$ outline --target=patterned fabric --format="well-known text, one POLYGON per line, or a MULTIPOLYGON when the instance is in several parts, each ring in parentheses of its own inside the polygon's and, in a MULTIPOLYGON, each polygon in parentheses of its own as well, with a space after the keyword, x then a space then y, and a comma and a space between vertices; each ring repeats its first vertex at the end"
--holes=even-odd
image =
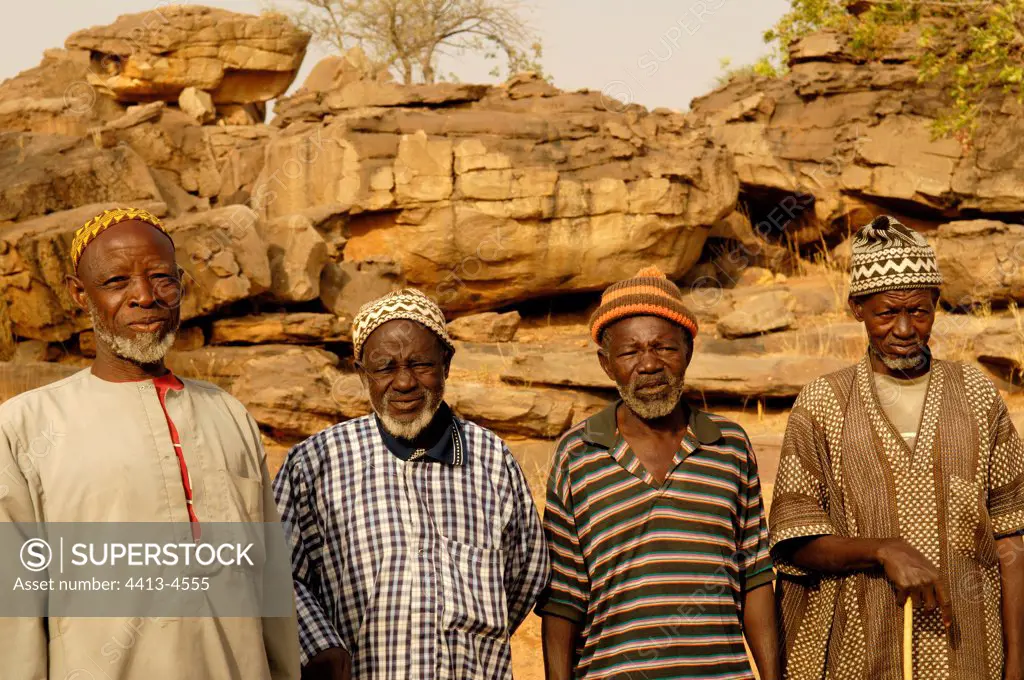
POLYGON ((537 613, 565 618, 581 624, 583 644, 575 672, 576 678, 684 678, 750 679, 754 677, 745 651, 741 623, 743 593, 771 582, 773 576, 756 462, 745 432, 737 425, 717 415, 692 410, 690 425, 664 484, 658 485, 617 430, 614 405, 571 429, 559 442, 550 478, 544 521, 552 559, 552 581, 537 613))
POLYGON ((602 296, 600 305, 590 319, 591 335, 594 342, 600 344, 602 331, 611 324, 626 317, 645 315, 659 316, 682 326, 689 332, 692 338, 696 336, 698 328, 696 318, 683 304, 681 291, 655 265, 641 269, 634 277, 613 284, 606 289, 602 296))
POLYGON ((361 358, 362 346, 373 330, 387 322, 398 319, 404 319, 418 322, 436 334, 449 349, 454 353, 454 345, 448 333, 444 314, 434 301, 416 289, 407 288, 389 293, 362 306, 353 321, 352 331, 354 355, 357 359, 361 358))
POLYGON ((460 460, 448 463, 427 459, 406 462, 387 450, 372 415, 334 425, 293 448, 273 484, 292 554, 303 664, 328 647, 343 647, 353 655, 353 677, 362 680, 448 680, 512 678, 509 638, 527 614, 549 579, 549 563, 542 529, 525 477, 511 453, 495 434, 468 421, 454 420, 468 446, 460 460))
POLYGON ((76 231, 72 243, 71 255, 73 270, 77 272, 79 262, 86 247, 97 237, 107 229, 121 222, 128 221, 139 221, 149 224, 167 235, 166 228, 160 219, 145 210, 136 208, 118 208, 107 210, 92 218, 76 231))
POLYGON ((924 288, 938 288, 942 282, 934 251, 921 235, 889 216, 880 216, 854 234, 852 243, 850 296, 861 296, 885 291, 924 288))
POLYGON ((859 572, 843 576, 809 574, 787 560, 782 545, 794 538, 823 535, 905 538, 938 568, 952 598, 954 627, 947 637, 938 612, 914 611, 914 677, 942 680, 1000 679, 1002 674, 1001 587, 995 539, 1024 531, 1024 451, 1004 404, 993 384, 972 366, 933 360, 922 418, 914 449, 909 448, 880 406, 868 356, 858 364, 816 380, 803 389, 790 415, 774 490, 770 524, 773 555, 780 574, 777 585, 781 610, 786 672, 788 680, 850 679, 899 680, 902 676, 902 606, 883 573, 859 572))

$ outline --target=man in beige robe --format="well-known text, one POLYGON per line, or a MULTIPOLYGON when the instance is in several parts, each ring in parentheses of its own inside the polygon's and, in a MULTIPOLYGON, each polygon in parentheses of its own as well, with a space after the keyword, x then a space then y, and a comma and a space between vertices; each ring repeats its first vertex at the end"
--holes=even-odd
MULTIPOLYGON (((181 283, 172 242, 158 219, 142 210, 105 211, 78 231, 72 248, 73 274, 68 281, 70 296, 92 316, 97 347, 94 365, 63 380, 17 396, 0 405, 0 522, 175 522, 190 526, 198 540, 205 522, 279 522, 257 426, 239 402, 219 388, 205 382, 177 379, 164 367, 163 358, 178 326, 181 283)), ((154 618, 0 618, 0 678, 7 680, 282 680, 300 677, 296 617, 254 618, 164 618, 154 618)))
POLYGON ((920 235, 889 217, 880 217, 854 235, 850 303, 856 318, 864 323, 869 342, 868 354, 856 365, 821 378, 804 387, 793 409, 786 431, 769 523, 773 558, 780 573, 777 586, 782 614, 786 677, 792 680, 900 680, 904 654, 912 652, 914 677, 926 680, 1008 680, 1021 678, 1024 655, 1024 558, 1020 535, 1024 528, 1024 453, 1002 398, 990 380, 973 366, 932 358, 928 347, 941 281, 932 249, 920 235), (903 606, 908 596, 914 600, 912 650, 903 649, 903 606))

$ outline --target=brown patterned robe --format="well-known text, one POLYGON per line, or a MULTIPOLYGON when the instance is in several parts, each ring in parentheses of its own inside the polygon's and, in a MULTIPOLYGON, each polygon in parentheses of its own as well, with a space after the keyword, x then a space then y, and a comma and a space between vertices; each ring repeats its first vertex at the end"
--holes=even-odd
POLYGON ((1001 582, 995 539, 1024 530, 1024 452, 1005 405, 993 384, 974 367, 934 359, 916 446, 912 452, 881 410, 867 355, 859 364, 823 377, 806 386, 798 397, 787 427, 770 515, 771 547, 780 573, 777 586, 782 616, 786 677, 790 680, 899 680, 902 676, 902 606, 881 570, 837 576, 808 573, 782 559, 778 545, 798 537, 832 534, 845 537, 903 537, 939 568, 953 601, 953 629, 946 635, 938 612, 914 611, 914 677, 929 680, 1000 680, 1003 663, 1000 600, 1001 582))

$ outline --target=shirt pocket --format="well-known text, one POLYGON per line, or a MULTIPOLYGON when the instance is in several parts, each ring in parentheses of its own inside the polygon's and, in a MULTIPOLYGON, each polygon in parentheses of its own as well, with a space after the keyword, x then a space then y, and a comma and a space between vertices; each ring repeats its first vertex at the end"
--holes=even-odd
MULTIPOLYGON (((263 522, 263 513, 262 503, 263 495, 263 485, 261 480, 239 476, 233 473, 225 473, 227 489, 228 516, 232 521, 253 522, 263 522)), ((202 524, 203 518, 198 518, 202 524)))
POLYGON ((478 547, 439 537, 439 573, 443 587, 443 619, 446 629, 461 631, 489 638, 508 639, 507 609, 504 587, 505 551, 478 547))
POLYGON ((955 552, 975 560, 983 566, 994 566, 998 559, 985 502, 984 491, 982 485, 951 475, 948 515, 950 548, 955 552))

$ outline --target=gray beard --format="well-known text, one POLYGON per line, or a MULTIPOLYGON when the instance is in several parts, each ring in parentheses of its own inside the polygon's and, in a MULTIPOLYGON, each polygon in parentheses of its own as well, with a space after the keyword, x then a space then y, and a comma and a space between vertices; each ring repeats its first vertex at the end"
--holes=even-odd
POLYGON ((916 369, 930 362, 931 356, 930 349, 925 345, 919 353, 906 357, 893 357, 885 355, 869 345, 869 348, 872 354, 879 359, 886 368, 893 371, 906 371, 916 369))
MULTIPOLYGON (((436 393, 428 393, 425 398, 425 405, 412 421, 399 421, 388 414, 390 398, 385 396, 382 404, 374 403, 371 398, 371 406, 386 431, 396 438, 411 441, 425 430, 431 423, 444 398, 446 386, 443 382, 440 391, 436 393)), ((366 378, 364 378, 364 388, 366 385, 366 378)))
POLYGON ((161 362, 174 343, 176 332, 172 331, 162 336, 158 333, 140 333, 133 337, 117 336, 113 331, 102 323, 96 309, 90 301, 89 306, 89 313, 98 343, 102 343, 114 355, 138 365, 149 365, 161 362))
POLYGON ((639 381, 635 379, 626 385, 617 385, 617 389, 623 401, 630 410, 642 420, 651 420, 667 416, 676 408, 682 396, 684 389, 684 380, 668 377, 668 392, 665 396, 656 398, 642 398, 636 394, 639 381))

